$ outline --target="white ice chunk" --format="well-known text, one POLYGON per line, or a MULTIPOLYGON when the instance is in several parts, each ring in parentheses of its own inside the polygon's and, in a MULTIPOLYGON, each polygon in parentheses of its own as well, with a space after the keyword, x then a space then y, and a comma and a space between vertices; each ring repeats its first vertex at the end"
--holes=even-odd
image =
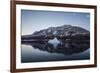
POLYGON ((48 43, 52 44, 54 47, 55 49, 59 43, 61 43, 56 37, 53 39, 48 41, 48 43))

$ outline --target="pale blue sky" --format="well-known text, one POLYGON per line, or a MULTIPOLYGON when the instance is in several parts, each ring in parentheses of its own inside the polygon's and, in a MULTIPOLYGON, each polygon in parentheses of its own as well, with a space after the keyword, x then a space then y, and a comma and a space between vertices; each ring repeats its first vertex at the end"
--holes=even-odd
POLYGON ((90 13, 84 13, 80 12, 82 13, 78 12, 64 12, 58 11, 60 12, 54 11, 50 11, 36 10, 21 10, 21 21, 22 31, 22 35, 32 34, 33 32, 48 28, 49 27, 54 27, 64 25, 66 24, 67 26, 67 24, 70 25, 82 27, 88 30, 90 30, 90 13))

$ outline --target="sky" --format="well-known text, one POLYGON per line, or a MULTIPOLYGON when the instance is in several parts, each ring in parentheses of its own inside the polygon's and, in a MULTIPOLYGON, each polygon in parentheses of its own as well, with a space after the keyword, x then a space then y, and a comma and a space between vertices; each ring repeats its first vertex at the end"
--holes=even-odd
POLYGON ((37 31, 51 27, 61 26, 63 25, 67 25, 78 26, 83 28, 87 30, 90 30, 90 13, 75 12, 64 12, 58 11, 60 12, 56 11, 52 11, 38 10, 21 10, 21 28, 22 28, 21 32, 22 34, 20 35, 26 35, 34 33, 36 31, 37 31))

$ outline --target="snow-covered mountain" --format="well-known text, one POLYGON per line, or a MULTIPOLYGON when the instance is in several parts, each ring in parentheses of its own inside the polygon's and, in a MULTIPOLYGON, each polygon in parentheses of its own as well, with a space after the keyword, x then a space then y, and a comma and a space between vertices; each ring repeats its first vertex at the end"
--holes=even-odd
POLYGON ((63 35, 64 36, 71 35, 72 36, 81 34, 79 35, 89 35, 90 33, 88 30, 84 29, 81 27, 68 25, 64 25, 62 26, 56 27, 52 27, 38 31, 34 32, 33 35, 44 35, 48 36, 51 35, 56 36, 63 35))
POLYGON ((40 41, 44 40, 48 39, 46 40, 52 39, 56 38, 55 37, 60 40, 72 39, 85 40, 89 40, 90 38, 90 32, 88 30, 84 29, 81 27, 68 25, 64 25, 62 26, 54 27, 50 27, 46 29, 41 30, 34 32, 32 33, 34 34, 28 35, 22 35, 21 39, 22 37, 22 41, 25 40, 29 40, 33 39, 37 41, 40 40, 38 41, 42 40, 40 41))

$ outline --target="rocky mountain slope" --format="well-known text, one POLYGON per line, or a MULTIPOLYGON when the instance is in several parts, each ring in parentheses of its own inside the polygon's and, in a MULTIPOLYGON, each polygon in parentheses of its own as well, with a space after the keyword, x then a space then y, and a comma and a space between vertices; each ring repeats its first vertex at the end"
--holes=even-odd
POLYGON ((44 35, 49 36, 50 35, 57 36, 61 35, 66 36, 71 35, 72 36, 80 34, 81 35, 89 35, 90 34, 89 31, 80 27, 68 25, 64 25, 62 26, 56 27, 52 27, 38 31, 34 32, 33 35, 44 35))
POLYGON ((88 39, 89 41, 90 37, 90 32, 88 30, 84 29, 81 27, 69 25, 65 25, 61 26, 55 27, 50 27, 46 29, 41 30, 34 32, 32 33, 34 34, 28 35, 24 35, 20 38, 22 38, 22 40, 27 40, 25 39, 29 40, 28 39, 32 40, 31 39, 37 40, 41 40, 48 39, 46 40, 50 39, 54 39, 52 38, 57 37, 57 39, 65 40, 66 39, 84 39, 82 40, 86 39, 84 40, 88 39))

